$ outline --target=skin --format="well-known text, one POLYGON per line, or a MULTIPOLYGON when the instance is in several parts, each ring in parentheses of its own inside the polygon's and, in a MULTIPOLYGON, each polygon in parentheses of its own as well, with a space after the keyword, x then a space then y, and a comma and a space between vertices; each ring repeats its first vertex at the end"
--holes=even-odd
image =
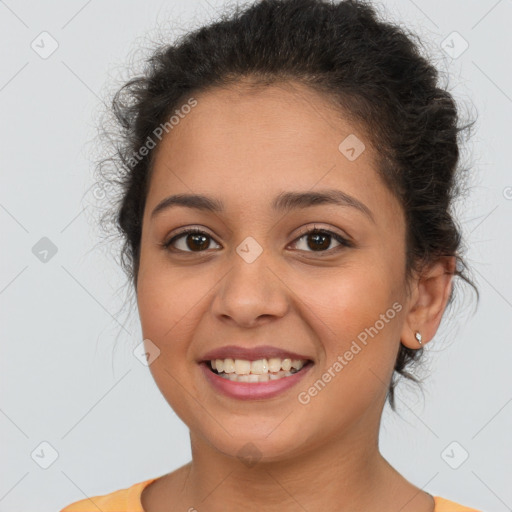
POLYGON ((159 348, 160 354, 149 367, 164 397, 190 430, 192 462, 159 478, 141 494, 145 512, 177 510, 219 511, 242 509, 250 511, 343 510, 433 512, 433 498, 406 480, 380 454, 378 444, 379 423, 400 342, 413 349, 420 348, 413 333, 422 332, 424 346, 436 333, 450 294, 455 258, 441 259, 407 284, 405 277, 405 219, 401 206, 376 173, 377 155, 363 129, 340 116, 323 97, 301 85, 288 83, 252 90, 240 83, 227 89, 216 89, 194 95, 199 104, 164 137, 158 146, 144 212, 137 296, 143 335, 159 348), (316 363, 298 385, 272 399, 243 401, 221 396, 207 383, 196 361, 209 350, 229 344, 252 346, 268 344, 307 355, 316 363), (375 222, 353 207, 322 205, 275 214, 270 201, 281 192, 339 189, 353 196, 370 208, 375 222), (376 322, 396 301, 403 307, 333 379, 305 406, 296 396, 311 387, 364 330, 376 322), (164 197, 180 193, 199 193, 223 200, 225 212, 213 213, 177 206, 150 217, 154 208, 164 197), (173 245, 187 252, 174 252, 161 246, 184 226, 197 227, 209 235, 204 251, 190 249, 185 235, 173 245), (317 251, 314 240, 303 235, 315 226, 333 231, 353 242, 351 247, 342 246, 332 237, 317 251), (342 140, 354 133, 367 147, 357 159, 351 162, 337 149, 342 140), (256 260, 248 264, 235 250, 247 236, 253 237, 264 250, 256 260), (250 467, 236 455, 250 441, 256 448, 260 460, 250 467))

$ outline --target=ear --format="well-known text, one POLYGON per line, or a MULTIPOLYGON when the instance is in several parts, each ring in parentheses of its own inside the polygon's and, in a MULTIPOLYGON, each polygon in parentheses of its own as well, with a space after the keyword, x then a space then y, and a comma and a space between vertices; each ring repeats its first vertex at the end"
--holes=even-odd
POLYGON ((415 333, 420 331, 423 346, 433 338, 439 326, 452 289, 456 260, 454 256, 443 257, 416 278, 411 287, 412 291, 409 306, 401 335, 401 343, 410 349, 418 349, 422 347, 415 338, 415 333))

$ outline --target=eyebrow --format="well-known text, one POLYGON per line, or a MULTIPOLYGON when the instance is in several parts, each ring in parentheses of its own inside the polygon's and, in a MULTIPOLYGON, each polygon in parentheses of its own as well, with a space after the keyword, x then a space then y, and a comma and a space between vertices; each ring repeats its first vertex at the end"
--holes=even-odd
MULTIPOLYGON (((274 211, 287 211, 321 205, 335 205, 355 208, 368 217, 371 221, 375 223, 374 217, 370 209, 363 203, 354 197, 340 190, 333 189, 310 192, 284 192, 275 197, 271 205, 274 211)), ((152 219, 159 213, 172 207, 180 206, 189 208, 218 213, 224 211, 224 205, 221 200, 198 194, 177 194, 165 198, 155 207, 151 214, 152 219)))

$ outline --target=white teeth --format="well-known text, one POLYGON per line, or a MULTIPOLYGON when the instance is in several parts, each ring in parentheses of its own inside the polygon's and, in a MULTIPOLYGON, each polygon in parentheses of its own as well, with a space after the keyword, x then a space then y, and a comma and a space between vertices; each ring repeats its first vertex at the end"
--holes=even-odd
POLYGON ((251 362, 247 360, 236 359, 234 365, 235 373, 242 375, 249 374, 251 370, 251 362))
POLYGON ((262 382, 266 382, 270 380, 276 380, 293 375, 293 372, 281 370, 275 374, 271 373, 263 374, 257 375, 259 374, 238 375, 235 373, 228 374, 220 373, 219 376, 225 379, 237 382, 244 382, 251 383, 262 382))
POLYGON ((233 359, 232 359, 229 358, 224 360, 224 370, 223 368, 224 373, 230 374, 235 372, 235 363, 233 359))
POLYGON ((263 374, 268 373, 268 361, 265 359, 259 359, 261 360, 252 361, 251 364, 251 373, 254 374, 263 374))
POLYGON ((286 371, 289 371, 291 368, 291 359, 287 358, 283 360, 281 364, 281 368, 286 371))
POLYGON ((299 360, 292 360, 291 367, 296 369, 299 370, 303 367, 304 363, 303 361, 299 360))
POLYGON ((272 358, 268 359, 269 372, 273 373, 278 372, 281 368, 281 359, 279 358, 272 358))
POLYGON ((220 376, 233 381, 244 382, 265 382, 292 375, 301 369, 307 361, 287 358, 282 359, 276 358, 261 359, 252 361, 241 359, 225 358, 227 359, 218 359, 210 361, 212 369, 217 371, 220 376))

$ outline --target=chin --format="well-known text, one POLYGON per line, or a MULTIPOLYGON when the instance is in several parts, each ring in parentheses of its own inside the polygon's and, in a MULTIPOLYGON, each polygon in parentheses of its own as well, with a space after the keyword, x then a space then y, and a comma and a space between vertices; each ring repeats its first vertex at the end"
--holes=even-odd
POLYGON ((245 422, 237 421, 235 429, 232 422, 229 431, 230 435, 218 425, 202 429, 201 435, 211 447, 229 457, 237 458, 248 467, 252 467, 257 463, 271 463, 293 459, 303 452, 307 450, 314 436, 309 434, 303 429, 296 428, 300 423, 290 426, 285 426, 286 420, 279 425, 279 421, 274 420, 272 427, 263 429, 257 426, 254 418, 246 417, 245 422), (214 431, 217 436, 211 436, 214 431))

